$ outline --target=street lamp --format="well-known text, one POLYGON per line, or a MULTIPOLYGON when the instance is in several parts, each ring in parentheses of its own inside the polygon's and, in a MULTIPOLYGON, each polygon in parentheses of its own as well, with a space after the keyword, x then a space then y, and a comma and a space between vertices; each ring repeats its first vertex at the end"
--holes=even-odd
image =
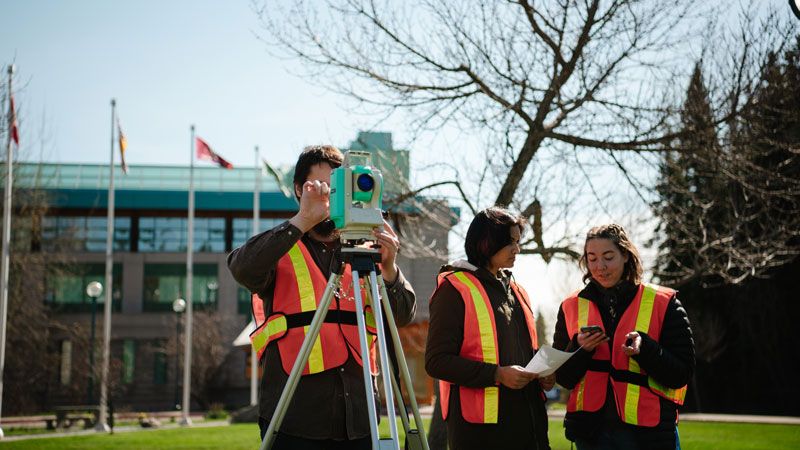
POLYGON ((175 369, 175 399, 174 403, 176 411, 181 409, 180 400, 180 374, 179 370, 180 362, 180 354, 179 350, 180 344, 180 315, 185 311, 186 305, 186 301, 182 298, 178 298, 172 302, 172 309, 176 314, 176 334, 175 369))
POLYGON ((96 314, 96 310, 98 299, 103 294, 103 286, 100 282, 94 281, 88 284, 86 288, 86 294, 92 299, 91 314, 91 333, 89 347, 90 352, 89 355, 89 377, 87 397, 88 397, 87 404, 89 405, 93 404, 93 394, 94 376, 95 364, 94 357, 95 335, 95 330, 96 326, 95 322, 96 314))

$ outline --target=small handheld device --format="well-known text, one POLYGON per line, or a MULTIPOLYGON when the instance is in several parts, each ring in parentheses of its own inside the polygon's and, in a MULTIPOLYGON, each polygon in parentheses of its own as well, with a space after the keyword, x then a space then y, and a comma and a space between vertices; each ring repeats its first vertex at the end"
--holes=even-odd
POLYGON ((584 326, 579 329, 583 333, 592 333, 603 332, 602 328, 598 325, 587 325, 589 326, 584 326))

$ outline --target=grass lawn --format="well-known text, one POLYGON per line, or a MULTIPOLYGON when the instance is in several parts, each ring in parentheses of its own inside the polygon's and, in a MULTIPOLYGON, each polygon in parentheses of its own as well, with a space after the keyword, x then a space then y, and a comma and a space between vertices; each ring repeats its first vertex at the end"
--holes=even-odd
MULTIPOLYGON (((112 435, 93 435, 57 438, 46 438, 21 441, 0 443, 0 449, 75 450, 84 449, 142 450, 155 448, 172 449, 201 449, 252 450, 258 447, 258 427, 254 425, 235 425, 224 427, 158 430, 123 433, 112 435)), ((723 449, 800 449, 800 426, 775 425, 685 422, 680 425, 681 444, 683 448, 689 450, 723 449)), ((563 437, 563 429, 560 421, 550 421, 550 439, 553 450, 568 450, 571 444, 563 437)), ((382 427, 384 434, 388 434, 388 427, 383 420, 382 427)))

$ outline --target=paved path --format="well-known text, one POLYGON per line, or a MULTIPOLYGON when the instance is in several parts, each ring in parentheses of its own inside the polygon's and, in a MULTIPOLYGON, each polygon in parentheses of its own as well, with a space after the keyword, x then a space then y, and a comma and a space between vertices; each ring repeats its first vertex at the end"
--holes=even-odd
MULTIPOLYGON (((101 434, 93 429, 74 431, 51 432, 35 434, 6 436, 0 442, 47 438, 66 437, 80 436, 101 434)), ((183 428, 179 423, 168 423, 155 428, 143 428, 138 425, 122 426, 114 428, 114 434, 143 431, 153 431, 157 430, 183 428)), ((229 426, 228 420, 217 420, 203 421, 197 420, 193 423, 192 428, 201 428, 210 427, 229 426)))
MULTIPOLYGON (((701 413, 684 413, 679 416, 679 421, 714 422, 737 423, 772 424, 800 425, 800 417, 780 416, 752 415, 719 414, 701 413)), ((565 410, 561 409, 559 410, 548 410, 548 417, 551 419, 562 419, 565 414, 565 410)))
MULTIPOLYGON (((800 417, 751 415, 714 414, 696 413, 686 413, 679 416, 681 421, 737 423, 769 424, 800 425, 800 417)), ((0 442, 34 439, 88 435, 98 434, 92 429, 88 430, 8 436, 3 438, 0 442)), ((157 428, 142 428, 138 425, 115 427, 114 432, 119 433, 181 428, 178 423, 167 423, 157 428)), ((229 425, 228 420, 206 421, 196 420, 192 428, 216 427, 229 425)), ((566 410, 548 410, 548 417, 552 420, 562 420, 566 410)), ((421 416, 427 418, 431 417, 433 410, 432 406, 421 406, 420 411, 421 416)))

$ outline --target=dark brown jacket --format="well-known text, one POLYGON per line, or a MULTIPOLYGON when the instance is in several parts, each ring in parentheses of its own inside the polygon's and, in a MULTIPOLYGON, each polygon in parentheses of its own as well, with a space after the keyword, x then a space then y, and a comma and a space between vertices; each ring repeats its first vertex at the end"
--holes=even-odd
MULTIPOLYGON (((280 429, 282 433, 309 439, 354 439, 370 436, 366 399, 366 395, 361 367, 353 358, 351 354, 346 363, 341 367, 317 374, 301 377, 280 429)), ((301 238, 326 279, 330 276, 333 253, 341 246, 338 242, 327 244, 312 239, 287 221, 275 228, 252 237, 228 256, 228 266, 234 278, 252 292, 258 293, 265 303, 265 314, 271 314, 277 262, 301 238)), ((264 370, 261 382, 259 408, 260 416, 267 420, 271 419, 288 377, 282 366, 277 346, 273 344, 268 346, 261 361, 264 370)), ((396 323, 400 326, 408 324, 413 318, 416 306, 414 290, 398 270, 398 278, 387 289, 396 323)))
MULTIPOLYGON (((523 389, 513 390, 500 385, 499 390, 498 424, 470 424, 463 419, 457 387, 451 390, 447 427, 450 450, 476 449, 549 449, 547 430, 548 425, 543 393, 538 381, 533 381, 523 389)), ((445 280, 434 293, 430 301, 430 323, 426 351, 426 370, 430 376, 462 386, 473 387, 495 386, 494 376, 497 365, 470 360, 459 356, 464 334, 464 303, 459 293, 449 281, 445 280)), ((534 355, 521 304, 516 298, 509 286, 511 272, 503 271, 503 278, 499 279, 483 268, 476 268, 465 262, 458 262, 457 266, 471 268, 469 272, 476 276, 486 291, 493 309, 497 331, 499 362, 501 366, 519 365, 524 367, 534 355)), ((453 270, 453 266, 444 266, 441 271, 453 270)))

